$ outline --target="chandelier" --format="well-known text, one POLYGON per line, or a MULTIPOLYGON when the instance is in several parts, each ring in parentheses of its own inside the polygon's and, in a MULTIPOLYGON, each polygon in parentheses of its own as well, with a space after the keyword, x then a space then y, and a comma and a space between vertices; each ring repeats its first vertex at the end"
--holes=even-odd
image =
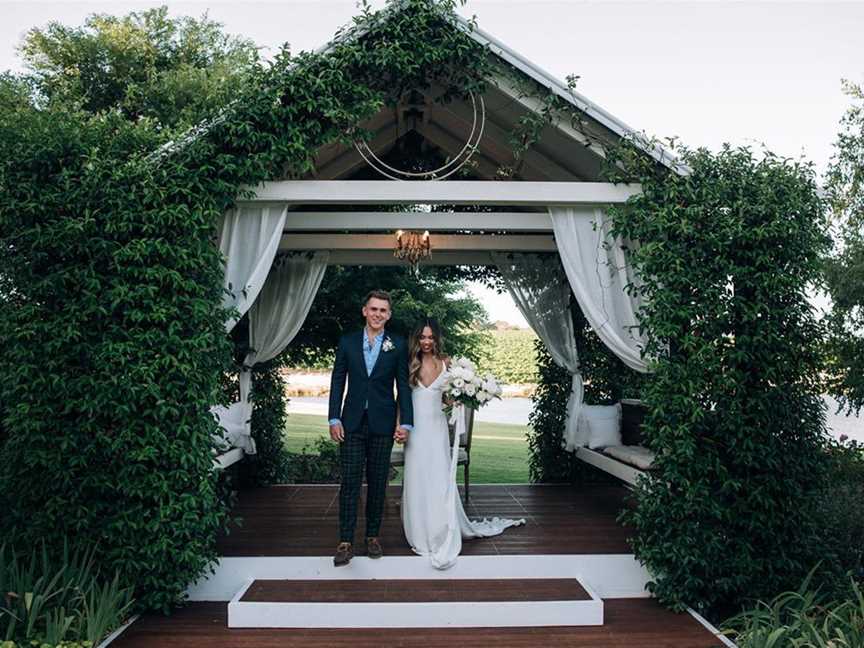
POLYGON ((419 264, 422 259, 431 257, 431 247, 430 236, 428 230, 423 232, 415 231, 406 231, 400 230, 396 232, 396 243, 394 251, 394 257, 398 259, 407 261, 416 274, 419 270, 419 264))

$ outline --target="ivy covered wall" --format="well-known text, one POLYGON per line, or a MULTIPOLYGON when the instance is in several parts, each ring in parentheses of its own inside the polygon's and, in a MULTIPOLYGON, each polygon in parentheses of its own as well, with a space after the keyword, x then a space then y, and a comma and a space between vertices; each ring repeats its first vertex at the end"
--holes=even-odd
POLYGON ((356 19, 361 38, 339 40, 325 55, 281 53, 272 65, 252 71, 247 88, 207 128, 164 153, 151 155, 162 139, 146 120, 131 123, 110 112, 94 117, 72 111, 38 110, 4 111, 0 131, 0 246, 0 276, 7 291, 0 314, 0 396, 6 440, 0 451, 0 521, 9 541, 26 547, 41 539, 58 548, 64 540, 97 547, 97 557, 108 571, 118 570, 135 589, 139 607, 167 609, 181 599, 185 589, 215 558, 215 537, 228 521, 228 507, 211 466, 214 423, 208 407, 221 399, 220 377, 232 368, 230 342, 224 335, 219 251, 212 243, 217 218, 236 201, 242 185, 306 172, 318 147, 346 137, 351 129, 411 88, 438 82, 453 95, 481 89, 489 68, 485 50, 446 20, 454 4, 410 0, 388 15, 367 13, 356 19))

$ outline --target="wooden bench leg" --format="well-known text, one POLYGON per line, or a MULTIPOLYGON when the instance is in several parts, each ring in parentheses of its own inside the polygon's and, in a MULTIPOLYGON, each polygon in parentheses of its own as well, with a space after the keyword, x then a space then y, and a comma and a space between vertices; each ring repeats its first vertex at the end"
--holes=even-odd
POLYGON ((469 467, 470 463, 466 463, 464 467, 464 476, 465 496, 464 500, 467 505, 469 498, 470 478, 469 467))

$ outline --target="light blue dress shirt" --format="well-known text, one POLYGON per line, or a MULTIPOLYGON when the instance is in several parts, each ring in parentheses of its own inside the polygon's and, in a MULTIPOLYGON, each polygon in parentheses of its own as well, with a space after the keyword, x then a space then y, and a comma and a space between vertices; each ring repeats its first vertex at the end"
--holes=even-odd
MULTIPOLYGON (((371 343, 365 327, 362 334, 363 346, 363 352, 364 360, 367 371, 367 376, 371 376, 373 370, 381 350, 385 331, 383 331, 376 336, 371 343)), ((337 418, 328 421, 329 425, 341 424, 341 420, 337 418)), ((400 425, 410 432, 414 427, 410 425, 400 425)))

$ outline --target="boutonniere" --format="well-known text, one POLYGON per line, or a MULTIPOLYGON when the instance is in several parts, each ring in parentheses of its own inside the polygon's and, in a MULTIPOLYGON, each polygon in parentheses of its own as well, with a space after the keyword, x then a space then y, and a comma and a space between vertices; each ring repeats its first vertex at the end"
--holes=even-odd
POLYGON ((395 346, 389 337, 385 337, 382 344, 382 349, 384 352, 388 352, 394 349, 396 347, 395 346))

